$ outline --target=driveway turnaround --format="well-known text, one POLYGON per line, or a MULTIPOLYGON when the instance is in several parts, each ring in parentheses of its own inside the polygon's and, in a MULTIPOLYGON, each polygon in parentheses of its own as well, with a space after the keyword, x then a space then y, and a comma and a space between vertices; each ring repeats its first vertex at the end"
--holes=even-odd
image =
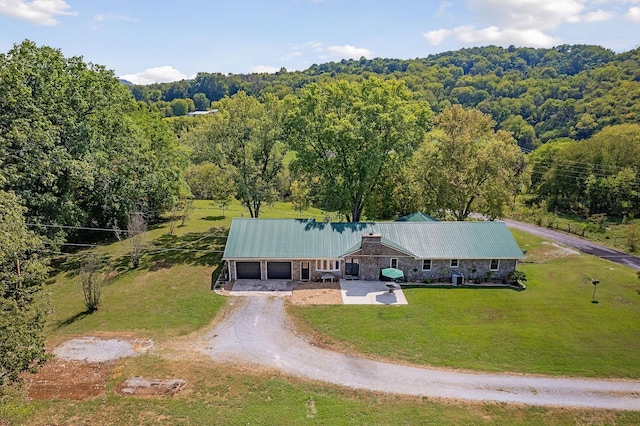
POLYGON ((579 379, 507 374, 470 373, 432 368, 413 367, 375 361, 318 348, 296 335, 293 326, 286 316, 282 298, 265 295, 256 295, 251 297, 233 298, 234 309, 198 345, 201 351, 217 361, 243 365, 252 364, 279 370, 284 373, 352 388, 409 395, 553 406, 640 410, 640 381, 579 379))
POLYGON ((408 305, 407 300, 399 285, 395 285, 392 294, 389 290, 388 283, 378 281, 340 280, 341 289, 343 304, 374 304, 397 305, 408 305))

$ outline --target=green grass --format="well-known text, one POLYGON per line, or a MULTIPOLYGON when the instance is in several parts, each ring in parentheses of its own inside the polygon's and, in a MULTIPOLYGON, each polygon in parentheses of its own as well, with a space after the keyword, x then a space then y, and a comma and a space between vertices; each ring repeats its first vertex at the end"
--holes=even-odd
POLYGON ((291 306, 289 310, 303 325, 326 335, 329 342, 368 355, 419 364, 487 371, 503 371, 575 376, 640 378, 640 283, 631 269, 587 255, 566 255, 556 248, 531 235, 513 231, 521 247, 528 250, 527 259, 537 263, 522 264, 518 267, 528 275, 527 289, 521 292, 499 289, 406 289, 409 306, 343 306, 305 307, 291 306), (598 304, 591 304, 593 286, 588 278, 600 279, 596 296, 598 304))
POLYGON ((238 425, 243 424, 269 425, 273 424, 380 425, 448 424, 463 425, 515 425, 634 424, 640 423, 640 412, 530 407, 505 404, 479 403, 465 403, 418 397, 386 395, 307 382, 275 373, 240 370, 222 366, 203 360, 193 360, 178 362, 148 355, 135 359, 124 361, 115 368, 116 373, 111 377, 105 395, 85 401, 31 401, 0 405, 0 415, 20 424, 95 424, 130 425, 183 424, 187 425, 218 424, 238 425), (135 397, 118 395, 114 390, 121 379, 135 375, 149 377, 176 377, 185 379, 188 383, 186 391, 173 397, 135 397))

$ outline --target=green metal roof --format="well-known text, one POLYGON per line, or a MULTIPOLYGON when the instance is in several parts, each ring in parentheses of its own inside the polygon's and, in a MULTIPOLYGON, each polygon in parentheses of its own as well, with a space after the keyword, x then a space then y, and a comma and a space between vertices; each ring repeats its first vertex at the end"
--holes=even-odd
POLYGON ((440 220, 429 215, 425 214, 421 212, 416 212, 396 219, 396 222, 436 222, 440 220))
POLYGON ((504 222, 491 221, 487 222, 376 222, 342 223, 316 222, 312 220, 288 219, 249 219, 237 218, 232 221, 223 259, 303 259, 336 258, 342 257, 359 249, 362 235, 366 233, 380 233, 382 237, 382 244, 412 255, 416 258, 433 259, 518 259, 524 256, 504 222))

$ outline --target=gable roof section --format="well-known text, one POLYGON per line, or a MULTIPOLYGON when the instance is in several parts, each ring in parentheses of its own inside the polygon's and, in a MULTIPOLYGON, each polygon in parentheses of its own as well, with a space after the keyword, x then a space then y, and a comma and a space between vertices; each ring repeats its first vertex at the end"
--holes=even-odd
POLYGON ((371 232, 382 234, 382 244, 411 255, 416 258, 433 259, 518 259, 524 256, 504 222, 381 222, 335 223, 316 222, 312 220, 286 219, 251 219, 235 218, 232 222, 223 257, 225 259, 311 259, 343 257, 359 249, 362 235, 371 232))
POLYGON ((420 212, 417 212, 401 217, 395 220, 397 222, 436 222, 440 220, 427 214, 420 212))

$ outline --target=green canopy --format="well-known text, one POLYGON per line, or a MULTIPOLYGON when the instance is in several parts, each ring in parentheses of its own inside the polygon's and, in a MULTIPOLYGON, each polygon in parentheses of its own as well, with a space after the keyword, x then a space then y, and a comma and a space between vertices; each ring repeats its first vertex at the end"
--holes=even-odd
POLYGON ((386 277, 394 280, 405 277, 403 271, 395 268, 384 268, 386 269, 382 269, 382 274, 385 278, 386 277))

